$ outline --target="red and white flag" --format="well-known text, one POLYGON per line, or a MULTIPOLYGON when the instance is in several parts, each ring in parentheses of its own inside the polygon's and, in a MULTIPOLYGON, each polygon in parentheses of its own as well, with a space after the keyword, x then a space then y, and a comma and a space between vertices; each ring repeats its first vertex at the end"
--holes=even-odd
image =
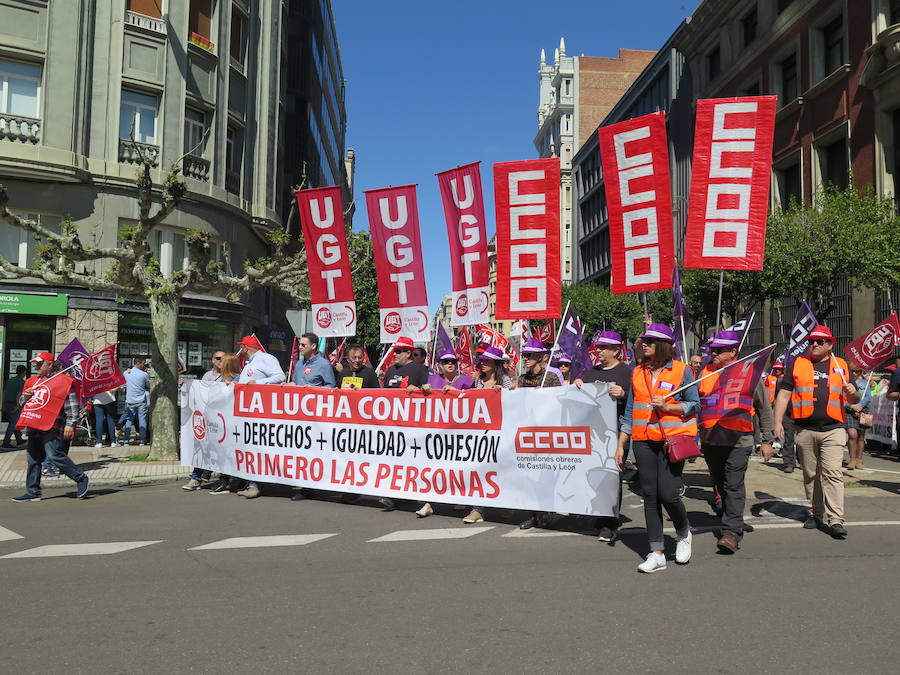
POLYGON ((544 318, 560 318, 562 311, 561 298, 560 235, 560 160, 555 158, 500 163, 494 164, 494 188, 497 232, 496 241, 497 269, 495 315, 497 319, 544 318))
POLYGON ((474 364, 472 354, 472 344, 468 328, 462 328, 460 331, 455 343, 455 351, 458 359, 460 372, 468 374, 474 372, 474 364))
POLYGON ((115 389, 125 384, 125 378, 116 360, 116 349, 118 343, 114 343, 89 356, 83 363, 82 396, 85 400, 91 398, 97 394, 115 389))
POLYGON ((411 185, 366 191, 366 202, 376 268, 380 309, 380 338, 382 343, 394 343, 398 337, 405 336, 415 341, 426 342, 431 340, 431 323, 429 314, 417 209, 416 186, 411 185))
POLYGON ((298 191, 296 196, 306 252, 310 287, 311 310, 316 332, 319 336, 353 336, 356 331, 356 310, 343 213, 343 206, 340 187, 325 187, 298 191))
POLYGON ((599 128, 598 137, 607 201, 612 262, 611 291, 617 294, 671 288, 674 263, 671 190, 665 116, 663 111, 599 128))
POLYGON ((900 323, 896 312, 890 316, 867 333, 849 344, 844 349, 845 354, 849 360, 865 370, 872 370, 891 357, 895 345, 900 344, 900 323))
MULTIPOLYGON (((32 429, 47 431, 53 427, 76 380, 64 374, 58 374, 43 380, 38 376, 31 377, 24 383, 23 390, 33 389, 33 393, 23 406, 18 420, 15 425, 16 429, 32 429)), ((86 365, 83 365, 85 377, 87 373, 86 365)), ((81 363, 86 364, 86 360, 81 363)))
POLYGON ((542 342, 545 344, 555 344, 556 340, 556 329, 554 320, 551 320, 542 326, 536 327, 533 330, 533 338, 542 342))
POLYGON ((346 338, 329 354, 328 359, 332 366, 336 366, 337 364, 341 362, 344 357, 346 344, 346 338))
POLYGON ((685 268, 744 270, 761 270, 763 266, 776 104, 776 95, 722 99, 704 99, 697 102, 691 185, 685 244, 685 268))
POLYGON ((448 232, 451 270, 452 274, 452 301, 451 326, 466 326, 489 321, 489 266, 484 207, 479 162, 445 171, 437 174, 448 232))

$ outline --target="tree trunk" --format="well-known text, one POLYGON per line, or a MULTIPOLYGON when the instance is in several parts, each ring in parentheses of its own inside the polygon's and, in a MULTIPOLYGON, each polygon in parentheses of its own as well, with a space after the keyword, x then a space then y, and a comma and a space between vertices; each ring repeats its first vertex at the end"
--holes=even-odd
POLYGON ((160 295, 149 295, 149 306, 153 330, 153 337, 151 343, 152 369, 155 374, 152 385, 150 399, 150 427, 152 434, 152 442, 150 459, 161 460, 178 459, 179 410, 177 402, 178 386, 177 323, 180 298, 172 294, 160 295))

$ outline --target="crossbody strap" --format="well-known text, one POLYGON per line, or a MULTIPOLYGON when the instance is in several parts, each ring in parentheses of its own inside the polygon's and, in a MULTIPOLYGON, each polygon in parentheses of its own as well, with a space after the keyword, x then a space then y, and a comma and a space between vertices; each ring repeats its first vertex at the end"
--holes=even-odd
POLYGON ((645 366, 644 369, 644 373, 645 379, 651 399, 651 415, 655 417, 660 429, 664 442, 667 441, 667 435, 661 422, 661 420, 655 408, 652 407, 652 399, 654 391, 654 386, 649 375, 650 369, 645 366))

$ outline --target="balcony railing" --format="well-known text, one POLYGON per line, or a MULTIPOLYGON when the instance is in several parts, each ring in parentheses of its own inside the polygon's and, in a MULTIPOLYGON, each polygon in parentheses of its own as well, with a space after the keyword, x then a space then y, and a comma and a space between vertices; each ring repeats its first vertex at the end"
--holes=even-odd
POLYGON ((210 166, 210 161, 201 157, 188 154, 184 157, 183 164, 183 171, 184 175, 201 181, 208 181, 210 166))
POLYGON ((134 26, 163 34, 167 33, 165 23, 162 19, 147 16, 130 10, 126 10, 125 17, 125 23, 134 26))
POLYGON ((29 142, 36 145, 39 141, 41 128, 41 120, 28 117, 0 113, 0 139, 14 141, 29 142))
POLYGON ((234 171, 230 169, 226 169, 225 174, 225 187, 228 192, 238 195, 240 194, 240 181, 241 177, 239 172, 234 171))
POLYGON ((143 161, 142 154, 150 159, 151 166, 158 167, 160 150, 159 146, 143 143, 134 143, 129 139, 120 139, 119 144, 119 162, 129 164, 141 164, 143 161))

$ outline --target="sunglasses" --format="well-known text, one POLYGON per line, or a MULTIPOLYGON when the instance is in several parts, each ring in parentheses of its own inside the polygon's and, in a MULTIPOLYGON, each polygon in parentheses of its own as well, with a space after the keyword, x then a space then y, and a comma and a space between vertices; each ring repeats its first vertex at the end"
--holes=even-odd
POLYGON ((409 354, 413 350, 407 349, 395 349, 394 352, 396 354, 400 354, 405 353, 409 354))
POLYGON ((219 361, 223 359, 223 357, 212 357, 212 360, 215 361, 219 361))
POLYGON ((810 344, 819 345, 823 345, 831 342, 827 340, 822 338, 816 338, 814 339, 810 339, 809 342, 810 344))
POLYGON ((715 354, 719 354, 728 351, 734 350, 736 348, 732 347, 718 347, 716 348, 711 348, 710 351, 715 354))

